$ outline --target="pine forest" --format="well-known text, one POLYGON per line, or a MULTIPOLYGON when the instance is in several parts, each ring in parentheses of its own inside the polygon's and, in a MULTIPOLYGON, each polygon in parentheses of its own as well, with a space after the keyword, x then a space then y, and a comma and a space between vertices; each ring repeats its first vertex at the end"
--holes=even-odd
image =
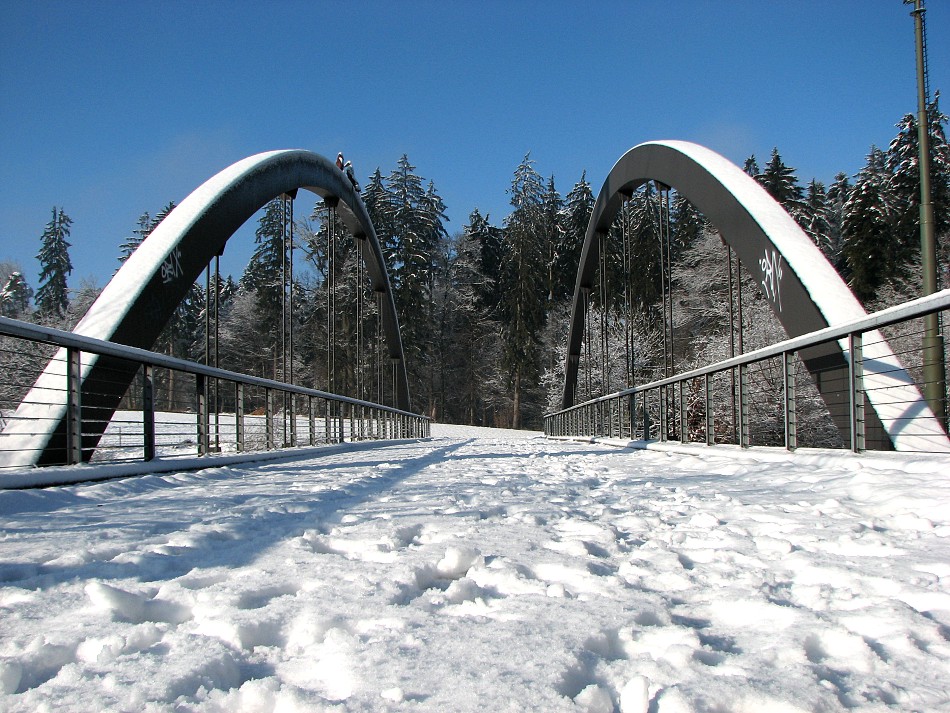
MULTIPOLYGON (((450 230, 436 182, 421 175, 405 154, 388 174, 376 168, 361 192, 385 257, 402 334, 413 409, 441 422, 538 429, 544 413, 559 408, 569 319, 580 252, 597 191, 583 173, 565 193, 553 176, 544 176, 528 154, 514 169, 509 187, 510 213, 501 220, 473 208, 465 225, 450 230)), ((284 246, 289 202, 279 197, 265 207, 256 228, 253 256, 240 276, 210 274, 195 284, 170 321, 154 349, 179 357, 384 403, 392 398, 388 367, 380 355, 379 296, 371 292, 355 239, 347 233, 335 212, 321 201, 305 208, 298 198, 290 255, 284 246)), ((752 277, 738 273, 741 323, 735 324, 729 286, 737 265, 712 225, 675 191, 664 195, 650 182, 634 193, 601 246, 601 265, 590 298, 586 350, 617 356, 580 369, 577 401, 728 357, 731 350, 747 351, 785 338, 752 277), (662 211, 669 211, 668 235, 660 235, 662 211)), ((916 118, 908 113, 888 147, 870 147, 864 167, 855 175, 838 174, 830 185, 800 179, 776 147, 768 158, 750 156, 743 166, 787 211, 821 250, 869 311, 920 295, 919 200, 916 118)), ((95 285, 68 286, 71 220, 62 207, 55 207, 39 241, 40 284, 31 288, 20 265, 0 263, 1 315, 69 329, 98 294, 95 285)), ((929 109, 934 217, 938 248, 939 290, 950 285, 950 153, 945 134, 947 119, 934 100, 929 109)), ((171 202, 152 215, 146 211, 118 247, 121 264, 174 207, 171 202)), ((189 385, 164 384, 168 402, 187 402, 189 385)))

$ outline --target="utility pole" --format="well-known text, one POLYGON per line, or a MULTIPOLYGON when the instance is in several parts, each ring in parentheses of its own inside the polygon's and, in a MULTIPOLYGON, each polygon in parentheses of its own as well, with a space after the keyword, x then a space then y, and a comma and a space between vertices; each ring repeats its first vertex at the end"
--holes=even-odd
MULTIPOLYGON (((930 180, 929 123, 927 113, 928 90, 923 0, 904 0, 905 5, 913 2, 914 8, 911 14, 915 22, 918 110, 917 114, 920 184, 920 223, 923 296, 937 292, 937 274, 936 243, 934 233, 934 216, 930 180)), ((945 403, 946 387, 943 337, 940 333, 938 315, 932 314, 924 317, 924 332, 922 347, 924 386, 924 396, 937 418, 946 426, 946 414, 945 403)))

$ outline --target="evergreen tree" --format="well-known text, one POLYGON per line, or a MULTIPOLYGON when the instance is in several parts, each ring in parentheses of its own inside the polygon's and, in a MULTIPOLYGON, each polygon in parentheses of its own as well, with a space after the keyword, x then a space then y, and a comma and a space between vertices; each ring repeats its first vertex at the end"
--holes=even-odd
POLYGON ((6 280, 0 293, 0 314, 5 317, 16 318, 22 318, 27 314, 33 294, 33 290, 29 286, 21 272, 13 271, 6 280))
POLYGON ((429 409, 433 408, 430 352, 432 324, 431 299, 434 277, 431 269, 439 254, 441 243, 447 236, 443 223, 445 219, 444 205, 432 182, 423 190, 423 179, 414 173, 415 168, 404 154, 387 180, 387 210, 383 214, 384 223, 390 226, 391 233, 387 242, 386 256, 393 285, 393 295, 400 323, 410 382, 410 392, 422 395, 428 402, 429 409))
POLYGON ((240 286, 255 295, 255 313, 259 331, 266 335, 264 347, 273 360, 272 376, 277 378, 277 351, 282 315, 282 297, 284 290, 282 275, 282 267, 284 260, 284 229, 281 199, 274 199, 267 204, 255 232, 256 247, 241 279, 240 286))
POLYGON ((753 154, 748 157, 744 162, 743 169, 746 174, 754 178, 760 174, 760 169, 755 155, 753 154))
POLYGON ((755 175, 756 180, 764 187, 775 200, 779 202, 800 225, 804 214, 803 191, 795 174, 795 169, 784 164, 777 148, 773 148, 770 160, 762 173, 755 175))
POLYGON ((492 315, 501 301, 501 275, 505 252, 505 246, 502 230, 490 224, 489 216, 482 216, 476 207, 470 215, 468 224, 465 228, 465 233, 476 252, 476 268, 481 278, 475 294, 480 308, 485 314, 492 315))
POLYGON ((52 219, 47 225, 41 237, 42 246, 37 258, 41 263, 40 285, 36 293, 36 302, 38 310, 43 317, 63 318, 68 307, 67 277, 73 269, 68 252, 70 244, 67 240, 70 234, 71 219, 66 215, 62 208, 58 209, 54 206, 52 210, 52 219))
POLYGON ((829 259, 833 260, 832 235, 834 231, 833 221, 834 217, 823 183, 813 179, 808 185, 803 203, 804 209, 803 213, 802 228, 815 244, 829 259))
POLYGON ((371 177, 362 193, 362 198, 384 254, 388 263, 394 248, 394 242, 392 226, 392 207, 389 194, 379 168, 377 168, 371 177))
MULTIPOLYGON (((895 255, 899 265, 905 267, 920 254, 920 187, 919 164, 919 137, 916 116, 908 113, 897 125, 899 132, 889 145, 886 162, 896 211, 894 233, 897 244, 895 255)), ((939 237, 950 234, 950 146, 947 142, 944 127, 949 118, 939 110, 939 94, 928 107, 930 158, 930 177, 932 200, 934 212, 934 234, 939 237)))
POLYGON ((830 230, 829 235, 829 249, 828 258, 846 281, 849 275, 846 263, 842 256, 843 244, 843 229, 845 206, 850 196, 851 186, 848 175, 842 171, 835 175, 835 180, 828 189, 826 198, 829 211, 830 230))
POLYGON ((548 181, 543 198, 541 236, 543 241, 542 248, 547 273, 545 284, 548 305, 554 301, 556 289, 559 279, 556 271, 558 267, 558 252, 563 243, 564 228, 562 222, 562 215, 564 207, 564 201, 555 186, 554 176, 552 174, 548 181))
POLYGON ((530 387, 537 384, 540 373, 540 335, 545 322, 546 272, 541 231, 543 224, 544 187, 540 176, 533 167, 530 155, 526 156, 515 172, 510 191, 513 211, 506 221, 505 236, 507 258, 502 275, 502 314, 504 334, 503 365, 509 377, 512 389, 512 428, 521 428, 524 422, 522 406, 530 387))
POLYGON ((119 263, 124 263, 129 257, 152 231, 156 225, 147 211, 139 217, 137 227, 132 231, 132 235, 128 236, 119 246, 120 252, 118 259, 119 263))
POLYGON ((895 258, 896 246, 892 236, 895 213, 894 201, 890 191, 890 176, 886 167, 886 157, 880 149, 872 147, 865 166, 858 174, 854 186, 844 207, 843 236, 843 257, 847 264, 850 275, 849 283, 856 296, 864 302, 874 298, 877 289, 889 279, 895 258))
POLYGON ((674 248, 673 252, 677 256, 681 255, 684 251, 689 249, 696 241, 702 238, 707 227, 705 218, 685 197, 678 193, 674 193, 672 197, 671 216, 671 236, 674 248))
POLYGON ((630 283, 630 289, 637 306, 648 313, 651 321, 663 319, 660 304, 662 293, 661 262, 659 226, 659 204, 652 184, 648 183, 632 195, 627 207, 627 227, 632 257, 631 271, 628 276, 630 283))
POLYGON ((556 252, 556 258, 554 286, 554 301, 565 301, 573 298, 581 250, 593 209, 595 198, 584 171, 580 179, 566 196, 560 244, 556 252))

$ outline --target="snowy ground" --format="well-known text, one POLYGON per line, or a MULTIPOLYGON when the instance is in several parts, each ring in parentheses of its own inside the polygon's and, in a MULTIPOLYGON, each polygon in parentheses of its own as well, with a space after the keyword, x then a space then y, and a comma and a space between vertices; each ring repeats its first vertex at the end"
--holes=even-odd
POLYGON ((0 491, 0 710, 341 711, 727 711, 950 710, 950 460, 741 453, 725 447, 690 454, 631 450, 541 439, 537 434, 436 427, 432 441, 335 447, 316 457, 32 491, 0 491))

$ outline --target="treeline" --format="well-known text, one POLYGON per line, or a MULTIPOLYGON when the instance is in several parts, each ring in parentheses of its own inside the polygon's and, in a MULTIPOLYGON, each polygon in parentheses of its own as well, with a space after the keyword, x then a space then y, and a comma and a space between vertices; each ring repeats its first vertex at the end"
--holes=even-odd
MULTIPOLYGON (((421 177, 405 155, 387 176, 377 168, 361 191, 386 259, 402 333, 414 409, 444 422, 537 428, 545 411, 559 403, 567 323, 581 247, 596 196, 584 173, 563 196, 553 176, 542 177, 528 154, 514 171, 509 188, 510 214, 499 223, 475 208, 459 231, 447 231, 444 204, 433 182, 421 177)), ((354 242, 331 209, 321 201, 293 226, 295 269, 288 277, 287 206, 280 198, 267 205, 256 229, 254 252, 241 278, 199 281, 176 312, 156 348, 181 357, 211 361, 211 344, 222 367, 279 378, 292 374, 295 382, 388 403, 392 399, 391 366, 380 343, 378 296, 370 291, 354 242), (215 340, 205 334, 206 312, 216 304, 215 340)), ((733 325, 725 309, 726 276, 722 245, 711 225, 674 191, 668 200, 669 231, 660 236, 660 218, 664 206, 652 183, 632 195, 605 243, 589 320, 603 350, 613 354, 611 369, 582 364, 578 398, 657 376, 668 329, 677 368, 722 356, 722 345, 738 334, 750 344, 775 337, 762 331, 764 303, 747 275, 745 324, 733 325)), ((919 293, 919 191, 916 117, 907 114, 897 125, 897 134, 886 149, 871 148, 864 167, 853 177, 840 172, 828 187, 814 179, 803 185, 776 148, 763 166, 751 155, 743 166, 790 213, 869 308, 919 293)), ((71 327, 95 295, 81 290, 70 300, 67 285, 70 218, 58 207, 40 238, 40 284, 34 294, 16 265, 0 264, 2 314, 71 327)), ((933 201, 941 287, 948 285, 950 217, 950 153, 945 134, 947 120, 935 100, 929 109, 933 201)), ((143 214, 131 236, 120 244, 120 261, 125 259, 175 205, 169 204, 156 215, 143 214)))

